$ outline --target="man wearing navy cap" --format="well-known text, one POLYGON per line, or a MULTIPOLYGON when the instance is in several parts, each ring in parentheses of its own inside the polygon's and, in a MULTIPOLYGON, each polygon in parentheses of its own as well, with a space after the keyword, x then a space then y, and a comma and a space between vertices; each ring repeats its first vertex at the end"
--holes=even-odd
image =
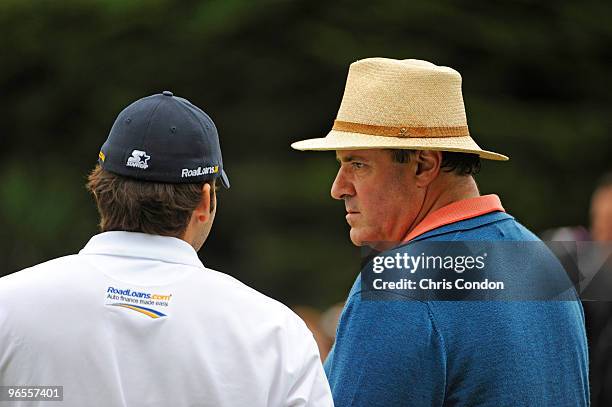
POLYGON ((302 321, 286 307, 224 274, 204 267, 197 255, 210 231, 216 211, 215 187, 218 179, 225 188, 231 186, 224 168, 216 127, 208 115, 188 101, 167 91, 135 101, 120 113, 100 151, 98 164, 90 175, 87 186, 98 205, 101 231, 77 254, 56 259, 0 279, 0 401, 62 400, 65 406, 332 406, 331 396, 314 339, 302 321))

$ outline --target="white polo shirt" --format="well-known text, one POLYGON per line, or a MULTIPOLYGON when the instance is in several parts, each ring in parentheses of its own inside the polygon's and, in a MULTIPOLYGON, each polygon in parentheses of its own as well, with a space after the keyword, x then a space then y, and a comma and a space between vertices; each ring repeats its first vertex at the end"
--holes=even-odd
MULTIPOLYGON (((53 260, 0 279, 0 386, 31 385, 63 386, 63 403, 51 403, 68 406, 216 406, 332 406, 331 392, 320 362, 318 350, 312 335, 300 318, 282 304, 263 295, 227 275, 204 267, 193 248, 181 239, 127 232, 106 232, 93 237, 79 254, 53 260)), ((20 401, 17 406, 38 405, 20 401)))

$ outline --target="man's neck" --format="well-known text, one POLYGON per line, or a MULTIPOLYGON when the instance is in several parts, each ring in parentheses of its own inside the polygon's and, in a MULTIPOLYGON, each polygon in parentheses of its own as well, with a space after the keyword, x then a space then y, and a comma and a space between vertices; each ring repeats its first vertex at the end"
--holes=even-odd
POLYGON ((429 186, 424 199, 422 207, 414 221, 406 232, 406 236, 429 214, 443 207, 455 202, 462 200, 481 196, 476 183, 472 176, 459 176, 448 174, 446 177, 440 178, 429 186))

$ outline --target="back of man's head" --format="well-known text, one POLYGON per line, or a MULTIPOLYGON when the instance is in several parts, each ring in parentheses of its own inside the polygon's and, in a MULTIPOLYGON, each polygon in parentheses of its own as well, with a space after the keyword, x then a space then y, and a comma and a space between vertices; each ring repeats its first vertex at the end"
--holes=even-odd
MULTIPOLYGON (((104 170, 98 164, 88 177, 87 189, 94 195, 100 217, 99 227, 102 232, 113 231, 128 231, 181 238, 185 233, 193 212, 202 200, 202 190, 205 183, 211 185, 211 191, 215 190, 215 180, 197 183, 175 184, 141 181, 112 173, 104 170)), ((215 200, 213 195, 210 212, 214 211, 215 200)))
POLYGON ((224 170, 217 130, 209 116, 190 102, 165 90, 165 92, 140 99, 126 107, 118 116, 113 125, 108 138, 100 150, 98 164, 89 176, 87 187, 94 197, 100 214, 100 231, 125 231, 183 238, 193 219, 194 211, 205 208, 204 214, 210 213, 210 224, 214 218, 216 180, 220 179, 223 186, 229 189, 229 181, 224 170))

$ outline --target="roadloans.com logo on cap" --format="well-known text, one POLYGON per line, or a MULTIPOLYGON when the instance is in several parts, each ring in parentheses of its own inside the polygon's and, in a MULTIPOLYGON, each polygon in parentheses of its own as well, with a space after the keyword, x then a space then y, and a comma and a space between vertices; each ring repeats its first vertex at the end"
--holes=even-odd
POLYGON ((214 174, 218 172, 220 167, 216 166, 209 166, 207 167, 199 167, 196 169, 182 169, 181 173, 181 177, 183 178, 187 177, 191 177, 203 175, 214 174))

